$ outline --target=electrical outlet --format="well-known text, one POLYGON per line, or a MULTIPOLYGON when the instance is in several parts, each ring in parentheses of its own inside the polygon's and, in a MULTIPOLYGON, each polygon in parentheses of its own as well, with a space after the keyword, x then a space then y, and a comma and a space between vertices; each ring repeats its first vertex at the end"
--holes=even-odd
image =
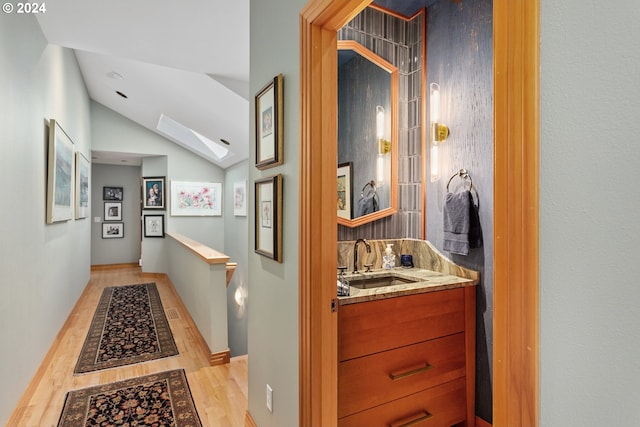
POLYGON ((272 413, 273 413, 273 390, 270 385, 266 384, 266 405, 268 410, 272 413))

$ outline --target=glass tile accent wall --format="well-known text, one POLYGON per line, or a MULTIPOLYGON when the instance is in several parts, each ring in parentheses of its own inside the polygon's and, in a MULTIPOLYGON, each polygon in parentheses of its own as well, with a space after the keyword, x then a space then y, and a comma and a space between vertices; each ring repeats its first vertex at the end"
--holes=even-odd
MULTIPOLYGON (((338 39, 343 40, 354 40, 383 58, 398 67, 399 94, 398 189, 398 212, 391 216, 354 228, 338 225, 338 241, 353 240, 358 238, 377 239, 404 238, 421 238, 422 204, 422 153, 423 91, 422 77, 423 63, 423 33, 424 11, 407 20, 390 15, 380 10, 368 7, 355 17, 338 32, 338 39)), ((355 200, 360 194, 354 194, 355 200)))

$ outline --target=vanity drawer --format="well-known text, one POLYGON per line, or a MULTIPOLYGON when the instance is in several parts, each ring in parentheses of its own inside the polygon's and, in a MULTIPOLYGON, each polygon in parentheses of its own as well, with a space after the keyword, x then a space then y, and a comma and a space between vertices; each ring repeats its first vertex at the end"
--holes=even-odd
POLYGON ((342 362, 339 364, 338 387, 338 417, 343 417, 420 391, 464 376, 465 372, 465 349, 464 332, 453 335, 342 362))
POLYGON ((465 420, 465 378, 461 378, 408 396, 343 418, 339 418, 338 427, 396 427, 412 425, 423 427, 440 427, 451 426, 465 420), (411 421, 424 420, 420 422, 411 423, 411 421))
POLYGON ((371 301, 341 306, 338 312, 339 360, 343 361, 358 357, 457 333, 463 331, 465 326, 465 317, 464 288, 453 289, 371 301))

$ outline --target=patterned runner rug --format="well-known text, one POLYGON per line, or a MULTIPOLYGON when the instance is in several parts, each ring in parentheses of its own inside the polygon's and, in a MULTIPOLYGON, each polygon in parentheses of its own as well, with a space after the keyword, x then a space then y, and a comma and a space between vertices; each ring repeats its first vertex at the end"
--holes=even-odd
POLYGON ((178 351, 166 318, 157 288, 155 283, 140 284, 105 288, 97 308, 75 369, 74 373, 84 373, 152 360, 177 355, 178 351))
POLYGON ((119 426, 153 426, 202 427, 193 401, 184 370, 179 369, 68 392, 66 396, 58 427, 119 426))

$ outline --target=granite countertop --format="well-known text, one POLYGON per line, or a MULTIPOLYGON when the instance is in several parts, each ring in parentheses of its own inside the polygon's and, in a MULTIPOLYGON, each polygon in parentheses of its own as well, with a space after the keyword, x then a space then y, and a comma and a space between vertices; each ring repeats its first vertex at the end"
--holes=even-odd
POLYGON ((344 305, 401 296, 438 291, 477 285, 477 280, 468 279, 424 269, 398 267, 393 269, 379 269, 368 272, 348 273, 343 277, 351 283, 350 296, 338 296, 339 304, 344 305), (414 282, 394 284, 363 289, 356 288, 358 281, 375 279, 390 276, 400 281, 405 280, 411 280, 414 282))

